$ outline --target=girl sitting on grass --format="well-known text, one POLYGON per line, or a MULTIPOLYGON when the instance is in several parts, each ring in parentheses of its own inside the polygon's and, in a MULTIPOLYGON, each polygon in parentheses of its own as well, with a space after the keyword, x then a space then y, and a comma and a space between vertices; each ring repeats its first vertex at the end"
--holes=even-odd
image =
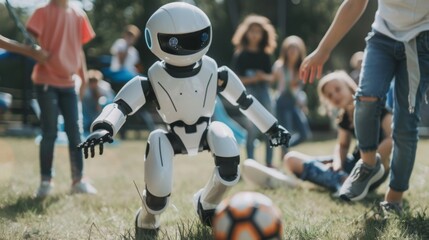
MULTIPOLYGON (((353 116, 355 106, 353 97, 357 89, 357 85, 349 75, 343 71, 337 71, 326 75, 320 80, 317 87, 319 96, 322 103, 326 105, 329 109, 338 111, 337 124, 338 129, 337 138, 337 142, 332 156, 311 156, 295 151, 291 151, 284 156, 284 166, 298 177, 303 180, 312 182, 316 184, 327 188, 333 191, 338 191, 342 184, 350 173, 354 166, 360 159, 360 154, 359 150, 356 146, 352 154, 348 154, 352 139, 355 135, 354 131, 353 116)), ((391 128, 392 120, 392 114, 384 107, 380 119, 380 137, 377 151, 386 170, 384 176, 370 187, 370 191, 380 186, 380 184, 386 180, 389 170, 389 160, 392 148, 391 128)))

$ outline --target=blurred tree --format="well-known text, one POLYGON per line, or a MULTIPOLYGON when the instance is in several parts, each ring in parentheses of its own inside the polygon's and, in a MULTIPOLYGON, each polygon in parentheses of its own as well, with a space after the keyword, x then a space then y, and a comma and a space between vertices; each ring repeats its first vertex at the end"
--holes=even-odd
MULTIPOLYGON (((9 14, 8 10, 4 4, 0 4, 0 21, 1 25, 0 30, 0 34, 11 39, 13 39, 21 42, 23 41, 23 37, 21 33, 17 27, 13 19, 9 14)), ((15 10, 17 14, 20 18, 23 24, 24 23, 25 23, 24 19, 25 20, 27 16, 24 10, 24 9, 19 8, 15 8, 15 10)))
MULTIPOLYGON (((213 42, 208 54, 215 59, 219 65, 230 65, 233 49, 231 39, 237 25, 245 16, 252 13, 263 15, 269 18, 277 29, 279 36, 278 40, 279 46, 285 36, 297 35, 304 39, 307 45, 308 53, 314 50, 328 28, 342 0, 327 0, 313 1, 291 0, 201 0, 185 0, 186 2, 197 5, 206 13, 212 22, 213 30, 213 42)), ((128 24, 136 24, 143 32, 148 18, 161 6, 172 1, 168 0, 93 0, 93 10, 87 13, 98 36, 86 46, 89 58, 93 58, 102 54, 109 54, 110 47, 115 40, 121 36, 124 26, 128 24)), ((344 69, 349 70, 349 59, 353 53, 363 49, 365 45, 364 38, 369 31, 377 5, 376 1, 369 1, 368 7, 361 19, 334 51, 325 67, 325 73, 337 69, 344 69)), ((1 25, 0 34, 19 40, 23 38, 6 11, 4 5, 0 4, 0 19, 1 25)), ((158 59, 149 51, 145 44, 144 33, 135 46, 140 51, 142 62, 146 69, 158 59)), ((306 86, 311 114, 317 116, 318 100, 315 91, 315 84, 306 86)), ((18 12, 25 20, 26 12, 18 8, 18 12)), ((275 55, 279 55, 277 50, 275 55)))

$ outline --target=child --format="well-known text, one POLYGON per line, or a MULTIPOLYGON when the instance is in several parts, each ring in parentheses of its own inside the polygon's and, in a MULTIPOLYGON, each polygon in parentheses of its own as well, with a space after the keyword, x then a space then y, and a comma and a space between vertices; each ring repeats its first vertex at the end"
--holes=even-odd
MULTIPOLYGON (((233 59, 232 68, 237 74, 246 88, 248 93, 252 95, 267 109, 272 112, 272 104, 269 89, 273 78, 271 72, 271 63, 270 56, 276 48, 276 34, 274 28, 266 17, 255 15, 250 15, 239 25, 232 39, 235 48, 235 52, 233 59)), ((247 158, 254 158, 254 141, 258 138, 259 133, 255 126, 250 121, 244 120, 243 124, 248 132, 246 144, 247 158)), ((272 166, 272 150, 266 141, 266 166, 272 166)))
POLYGON ((68 138, 72 178, 71 193, 83 193, 96 194, 96 189, 88 182, 83 180, 83 159, 81 150, 76 148, 80 141, 80 133, 78 123, 78 99, 75 89, 75 83, 72 78, 72 74, 79 74, 82 80, 80 97, 85 89, 86 75, 86 65, 82 45, 90 41, 95 35, 84 11, 69 5, 68 0, 51 0, 48 4, 36 10, 27 23, 27 30, 34 35, 43 49, 47 49, 51 55, 45 64, 36 64, 33 70, 32 77, 37 93, 37 98, 41 112, 42 139, 40 145, 41 184, 36 194, 39 198, 46 197, 51 193, 53 186, 52 178, 53 174, 52 168, 54 153, 54 145, 57 134, 57 121, 59 113, 63 114, 65 125, 65 130, 68 138))
MULTIPOLYGON (((280 123, 293 133, 292 137, 289 144, 290 147, 294 146, 311 137, 311 132, 307 118, 304 112, 306 108, 305 101, 303 103, 301 95, 305 99, 306 95, 302 88, 302 84, 299 78, 299 68, 302 61, 306 55, 306 48, 302 39, 297 36, 289 36, 283 41, 279 57, 273 66, 273 72, 274 80, 278 82, 277 86, 278 96, 276 104, 276 113, 280 123)), ((282 156, 286 153, 284 152, 282 156)))
POLYGON ((125 83, 138 74, 136 66, 140 61, 139 53, 134 45, 140 35, 140 31, 138 27, 134 25, 127 25, 124 30, 123 37, 116 40, 112 46, 110 50, 112 57, 109 74, 113 84, 115 84, 114 89, 117 93, 125 83))
MULTIPOLYGON (((372 28, 366 40, 367 44, 363 61, 358 91, 356 95, 356 111, 355 115, 356 133, 363 162, 357 165, 340 191, 343 198, 347 200, 358 200, 364 198, 369 185, 382 175, 383 171, 379 160, 376 156, 376 147, 380 126, 378 122, 391 81, 395 78, 395 93, 393 135, 394 142, 390 183, 384 201, 380 205, 385 213, 393 212, 401 214, 402 210, 403 193, 409 188, 409 181, 414 163, 418 138, 418 127, 420 111, 420 105, 429 83, 429 19, 429 0, 416 0, 411 4, 405 1, 397 0, 378 0, 378 8, 372 28)), ((341 5, 332 24, 319 44, 318 48, 305 59, 301 67, 301 76, 304 81, 313 80, 315 76, 320 77, 323 66, 334 48, 360 17, 367 6, 368 0, 346 0, 341 5)))
POLYGON ((101 112, 102 108, 106 105, 112 102, 115 94, 111 87, 109 83, 103 80, 103 74, 97 70, 92 69, 88 71, 88 77, 89 81, 88 86, 85 91, 82 100, 83 124, 83 128, 85 133, 89 133, 90 127, 92 123, 101 112))
MULTIPOLYGON (((337 142, 332 156, 324 157, 316 157, 310 156, 297 152, 290 152, 284 156, 284 163, 287 168, 301 179, 306 180, 325 187, 333 191, 338 191, 344 181, 360 157, 359 149, 356 147, 352 154, 348 154, 352 137, 354 137, 353 113, 354 109, 353 96, 357 88, 357 86, 351 77, 344 71, 337 71, 327 75, 320 80, 317 88, 320 99, 328 108, 337 110, 339 114, 337 121, 338 130, 337 137, 337 142)), ((379 121, 381 127, 380 136, 377 152, 379 153, 385 169, 389 169, 389 161, 392 145, 391 130, 392 114, 383 108, 379 121)), ((383 178, 371 186, 371 189, 375 189, 386 179, 388 174, 386 173, 383 178)))

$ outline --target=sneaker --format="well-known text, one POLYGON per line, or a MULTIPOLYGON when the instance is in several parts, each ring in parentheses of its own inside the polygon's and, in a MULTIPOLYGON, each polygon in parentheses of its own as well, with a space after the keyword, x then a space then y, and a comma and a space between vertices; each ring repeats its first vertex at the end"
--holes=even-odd
MULTIPOLYGON (((136 240, 157 239, 159 232, 159 226, 154 228, 144 228, 139 226, 139 221, 140 215, 142 211, 142 208, 139 208, 136 214, 135 221, 135 240, 136 240)), ((155 221, 155 226, 158 225, 159 225, 159 217, 153 215, 151 216, 146 216, 146 218, 154 218, 149 220, 152 220, 154 223, 155 221)))
POLYGON ((356 164, 349 176, 343 184, 339 192, 340 196, 343 200, 350 201, 357 201, 363 199, 367 195, 369 187, 383 177, 384 172, 384 168, 381 162, 380 157, 378 154, 376 157, 376 165, 373 167, 371 167, 366 164, 360 159, 356 164))
POLYGON ((71 194, 97 194, 97 191, 94 186, 92 186, 89 182, 81 180, 73 184, 71 190, 71 194))
POLYGON ((402 204, 400 203, 392 203, 385 201, 381 202, 380 201, 380 205, 381 213, 384 218, 388 218, 388 217, 393 215, 402 216, 403 212, 402 204))
POLYGON ((44 198, 51 194, 52 190, 54 186, 53 182, 51 181, 42 181, 35 195, 36 198, 44 198))

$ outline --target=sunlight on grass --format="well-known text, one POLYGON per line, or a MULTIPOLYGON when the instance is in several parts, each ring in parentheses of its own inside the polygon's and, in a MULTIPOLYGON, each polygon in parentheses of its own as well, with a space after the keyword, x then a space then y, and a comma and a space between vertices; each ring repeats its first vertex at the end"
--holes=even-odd
MULTIPOLYGON (((34 143, 33 139, 13 138, 1 138, 0 143, 0 239, 134 239, 134 221, 135 211, 141 206, 141 200, 134 185, 134 181, 140 190, 144 189, 143 158, 146 143, 142 141, 122 141, 118 145, 106 147, 105 155, 85 160, 86 168, 85 173, 100 192, 97 196, 70 195, 70 167, 66 147, 57 147, 55 155, 55 187, 53 195, 43 200, 34 200, 33 195, 39 183, 38 147, 34 143)), ((377 206, 386 188, 386 183, 360 203, 347 203, 339 200, 323 189, 306 182, 296 189, 266 190, 247 185, 242 181, 227 194, 246 190, 263 192, 283 211, 285 239, 429 239, 429 221, 427 177, 429 173, 429 163, 427 159, 429 152, 429 140, 421 140, 409 191, 406 194, 404 216, 383 220, 378 214, 377 206)), ((177 156, 174 161, 174 182, 170 205, 161 218, 162 226, 159 239, 211 239, 211 230, 200 224, 192 205, 192 195, 204 186, 212 171, 214 163, 210 153, 205 152, 195 157, 177 156)), ((304 143, 294 149, 310 154, 330 154, 333 147, 333 141, 304 143)), ((275 150, 275 164, 280 167, 280 154, 275 150)), ((257 158, 261 160, 264 155, 262 147, 258 147, 257 158)))

